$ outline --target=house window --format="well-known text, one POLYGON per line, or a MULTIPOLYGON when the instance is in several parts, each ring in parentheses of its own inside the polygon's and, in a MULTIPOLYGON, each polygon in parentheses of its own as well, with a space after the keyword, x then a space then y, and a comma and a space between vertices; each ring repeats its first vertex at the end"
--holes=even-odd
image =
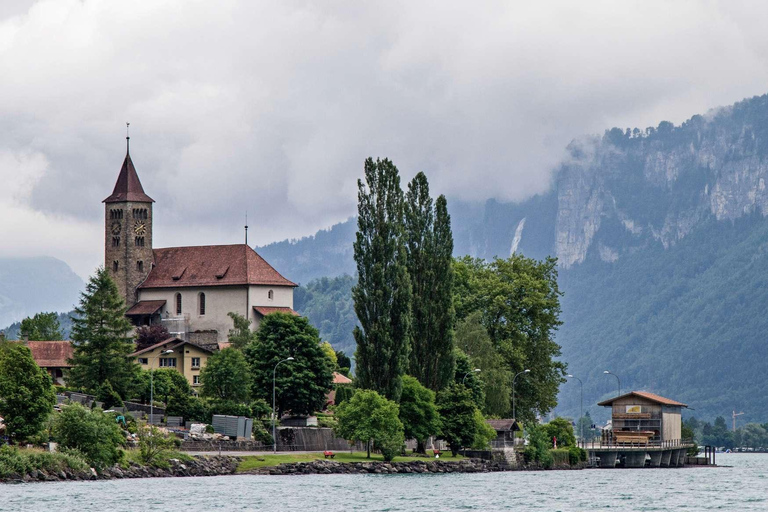
POLYGON ((147 365, 148 363, 148 358, 138 358, 138 363, 143 365, 147 365))
POLYGON ((176 367, 176 358, 160 358, 159 361, 159 366, 162 367, 176 367))
POLYGON ((135 246, 140 247, 144 247, 145 245, 145 238, 142 236, 137 236, 139 237, 135 237, 135 246))
POLYGON ((200 385, 200 376, 198 375, 194 375, 193 378, 193 385, 200 385))
POLYGON ((119 263, 116 259, 114 262, 113 260, 113 272, 117 272, 119 269, 119 263))
POLYGON ((176 315, 181 315, 182 313, 182 297, 180 293, 176 293, 176 315))
POLYGON ((143 272, 143 261, 137 261, 137 269, 139 272, 143 272))
POLYGON ((112 239, 112 247, 119 247, 120 245, 120 237, 118 236, 113 236, 112 239))
POLYGON ((273 290, 269 290, 268 293, 268 298, 269 300, 273 300, 274 296, 274 294, 273 290))
POLYGON ((205 315, 206 307, 206 300, 205 293, 200 293, 199 296, 199 314, 201 315, 205 315))
POLYGON ((199 368, 200 366, 200 358, 198 357, 195 357, 191 358, 191 364, 192 368, 199 368))

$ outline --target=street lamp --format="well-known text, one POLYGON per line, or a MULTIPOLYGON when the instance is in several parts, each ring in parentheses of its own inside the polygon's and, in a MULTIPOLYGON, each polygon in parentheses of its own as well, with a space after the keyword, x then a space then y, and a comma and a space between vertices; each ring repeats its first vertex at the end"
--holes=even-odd
MULTIPOLYGON (((153 367, 150 363, 150 379, 151 385, 150 408, 150 417, 149 422, 151 426, 153 423, 153 403, 154 405, 153 394, 154 389, 153 386, 153 367)), ((175 352, 171 349, 167 349, 169 350, 162 351, 152 359, 158 359, 162 355, 164 355, 175 352)))
POLYGON ((481 372, 481 369, 477 368, 467 373, 464 376, 462 380, 462 384, 465 384, 465 379, 466 381, 467 376, 473 373, 481 372))
POLYGON ((584 416, 583 411, 583 383, 580 378, 576 377, 572 374, 568 374, 567 377, 570 378, 574 378, 579 381, 580 385, 580 415, 579 423, 580 429, 580 437, 583 442, 583 422, 582 420, 584 416))
POLYGON ((523 374, 530 373, 530 369, 526 369, 516 374, 513 378, 513 410, 513 418, 516 422, 517 420, 516 416, 515 401, 515 381, 518 376, 523 374))
POLYGON ((275 382, 276 378, 276 369, 281 363, 294 360, 294 357, 289 357, 278 362, 275 366, 273 370, 273 408, 272 412, 273 434, 273 453, 276 453, 276 404, 275 382))
POLYGON ((606 370, 603 373, 607 375, 612 375, 617 378, 618 384, 618 396, 621 396, 621 381, 619 377, 615 374, 610 371, 606 370))

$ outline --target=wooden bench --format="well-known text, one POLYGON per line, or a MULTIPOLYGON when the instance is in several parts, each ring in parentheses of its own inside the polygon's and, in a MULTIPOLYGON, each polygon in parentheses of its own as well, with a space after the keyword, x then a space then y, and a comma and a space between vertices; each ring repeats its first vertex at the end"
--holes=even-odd
POLYGON ((438 456, 442 455, 441 454, 441 451, 438 449, 433 449, 435 450, 431 450, 433 451, 433 455, 438 456))
POLYGON ((333 459, 335 457, 335 453, 330 451, 324 451, 323 454, 324 454, 324 458, 329 458, 333 459))

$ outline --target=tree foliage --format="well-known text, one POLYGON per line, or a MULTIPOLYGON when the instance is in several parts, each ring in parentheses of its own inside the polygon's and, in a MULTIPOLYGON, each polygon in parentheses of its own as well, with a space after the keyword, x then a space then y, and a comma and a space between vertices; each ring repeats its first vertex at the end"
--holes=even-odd
POLYGON ((250 396, 249 387, 249 366, 242 352, 234 347, 229 347, 214 353, 208 359, 205 366, 201 371, 200 376, 203 396, 242 403, 248 401, 250 396))
POLYGON ((22 344, 3 341, 0 345, 0 414, 6 426, 6 434, 15 440, 22 442, 41 431, 45 422, 51 413, 56 400, 50 378, 45 371, 37 366, 29 349, 22 344))
POLYGON ((411 310, 412 290, 407 268, 407 261, 404 241, 403 216, 404 203, 398 170, 388 159, 374 161, 370 158, 365 161, 365 183, 358 179, 358 229, 353 247, 359 282, 352 290, 356 313, 361 325, 352 331, 357 344, 356 359, 356 374, 360 388, 374 390, 391 399, 398 400, 401 388, 401 377, 406 371, 411 340, 411 310))
POLYGON ((162 368, 153 370, 150 375, 150 370, 140 370, 135 387, 134 396, 144 403, 148 403, 152 394, 155 401, 163 402, 167 404, 173 399, 182 402, 192 394, 192 390, 188 381, 182 373, 172 368, 162 368), (152 387, 154 387, 154 392, 152 393, 152 387))
POLYGON ((290 411, 294 414, 308 415, 324 408, 327 394, 333 384, 333 378, 329 360, 322 348, 317 329, 311 326, 306 318, 283 313, 272 313, 263 319, 257 333, 257 341, 247 346, 244 351, 251 369, 252 379, 250 383, 254 397, 265 399, 268 403, 272 404, 273 374, 275 379, 276 406, 278 413, 290 411), (292 356, 293 360, 280 364, 275 372, 276 364, 292 356))
MULTIPOLYGON (((331 278, 325 277, 313 280, 295 289, 294 294, 294 309, 302 315, 307 317, 312 325, 318 328, 321 339, 328 340, 337 349, 352 354, 355 349, 355 340, 353 336, 354 327, 359 324, 355 313, 351 290, 357 280, 348 274, 335 277, 331 278)), ((344 365, 340 363, 340 367, 352 368, 349 364, 344 365)))
POLYGON ((124 452, 119 448, 125 444, 125 438, 114 417, 103 413, 101 409, 88 410, 79 404, 74 403, 64 407, 62 412, 55 416, 53 427, 54 436, 61 448, 77 450, 85 456, 88 462, 98 467, 103 467, 111 465, 119 461, 122 457, 124 452))
POLYGON ((442 424, 440 437, 447 442, 454 456, 465 446, 471 446, 475 440, 478 426, 475 417, 476 405, 470 390, 463 385, 454 383, 437 394, 437 406, 442 424))
POLYGON ((74 348, 74 355, 70 362, 73 366, 69 373, 68 382, 70 386, 94 392, 105 380, 109 380, 114 390, 122 397, 126 397, 138 371, 138 365, 127 356, 135 350, 130 335, 133 325, 124 317, 125 305, 114 282, 104 268, 99 268, 87 284, 79 305, 75 310, 76 315, 73 319, 72 337, 74 348))
POLYGON ((436 206, 429 194, 429 186, 425 173, 419 172, 409 184, 404 209, 405 241, 408 271, 413 291, 412 306, 412 338, 409 372, 430 389, 437 392, 450 382, 453 374, 453 334, 454 314, 451 295, 453 274, 452 267, 453 240, 445 196, 439 196, 436 206))
POLYGON ((20 336, 25 336, 30 340, 41 341, 64 340, 61 330, 61 325, 58 319, 58 314, 54 312, 49 313, 37 313, 32 318, 28 317, 22 320, 20 328, 20 336))
POLYGON ((171 336, 167 328, 161 324, 155 324, 151 325, 146 325, 137 327, 136 332, 136 350, 141 350, 171 338, 171 336))
POLYGON ((156 465, 162 460, 164 455, 173 450, 178 446, 176 437, 169 433, 153 425, 143 424, 137 429, 140 460, 146 465, 156 465))
POLYGON ((417 443, 417 453, 425 453, 425 444, 428 437, 439 434, 441 424, 435 401, 435 393, 421 384, 415 377, 404 376, 401 396, 399 406, 399 416, 404 428, 405 439, 415 439, 417 443))
POLYGON ((466 257, 455 261, 456 281, 454 297, 458 318, 463 319, 478 310, 481 314, 481 320, 496 350, 503 358, 508 368, 515 374, 530 368, 530 373, 516 383, 517 415, 523 419, 533 419, 537 412, 543 414, 555 407, 559 384, 564 382, 565 364, 557 359, 560 354, 560 347, 554 340, 554 332, 560 325, 560 295, 557 280, 556 259, 550 258, 539 261, 516 254, 507 259, 496 259, 490 262, 466 257))
POLYGON ((252 322, 247 318, 235 312, 229 312, 228 315, 233 321, 234 325, 233 329, 229 329, 228 340, 233 348, 242 349, 256 339, 256 334, 250 328, 252 322))
POLYGON ((576 442, 573 429, 571 422, 561 417, 557 417, 548 423, 544 424, 542 427, 548 438, 550 443, 554 447, 554 438, 556 438, 558 448, 575 446, 576 442))
POLYGON ((398 454, 404 442, 403 425, 399 418, 399 408, 396 403, 371 390, 358 390, 352 398, 339 405, 335 414, 338 423, 334 429, 337 436, 352 441, 373 442, 375 447, 380 449, 385 460, 390 461, 398 454))

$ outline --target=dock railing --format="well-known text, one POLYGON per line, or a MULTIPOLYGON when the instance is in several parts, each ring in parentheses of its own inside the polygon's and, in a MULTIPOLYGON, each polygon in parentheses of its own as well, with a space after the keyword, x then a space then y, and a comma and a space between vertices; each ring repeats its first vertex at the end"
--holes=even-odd
POLYGON ((691 438, 657 441, 633 442, 635 441, 617 442, 613 439, 609 438, 607 439, 592 441, 585 441, 583 440, 578 443, 579 447, 588 450, 621 449, 635 448, 638 449, 664 449, 687 448, 695 445, 691 438))

